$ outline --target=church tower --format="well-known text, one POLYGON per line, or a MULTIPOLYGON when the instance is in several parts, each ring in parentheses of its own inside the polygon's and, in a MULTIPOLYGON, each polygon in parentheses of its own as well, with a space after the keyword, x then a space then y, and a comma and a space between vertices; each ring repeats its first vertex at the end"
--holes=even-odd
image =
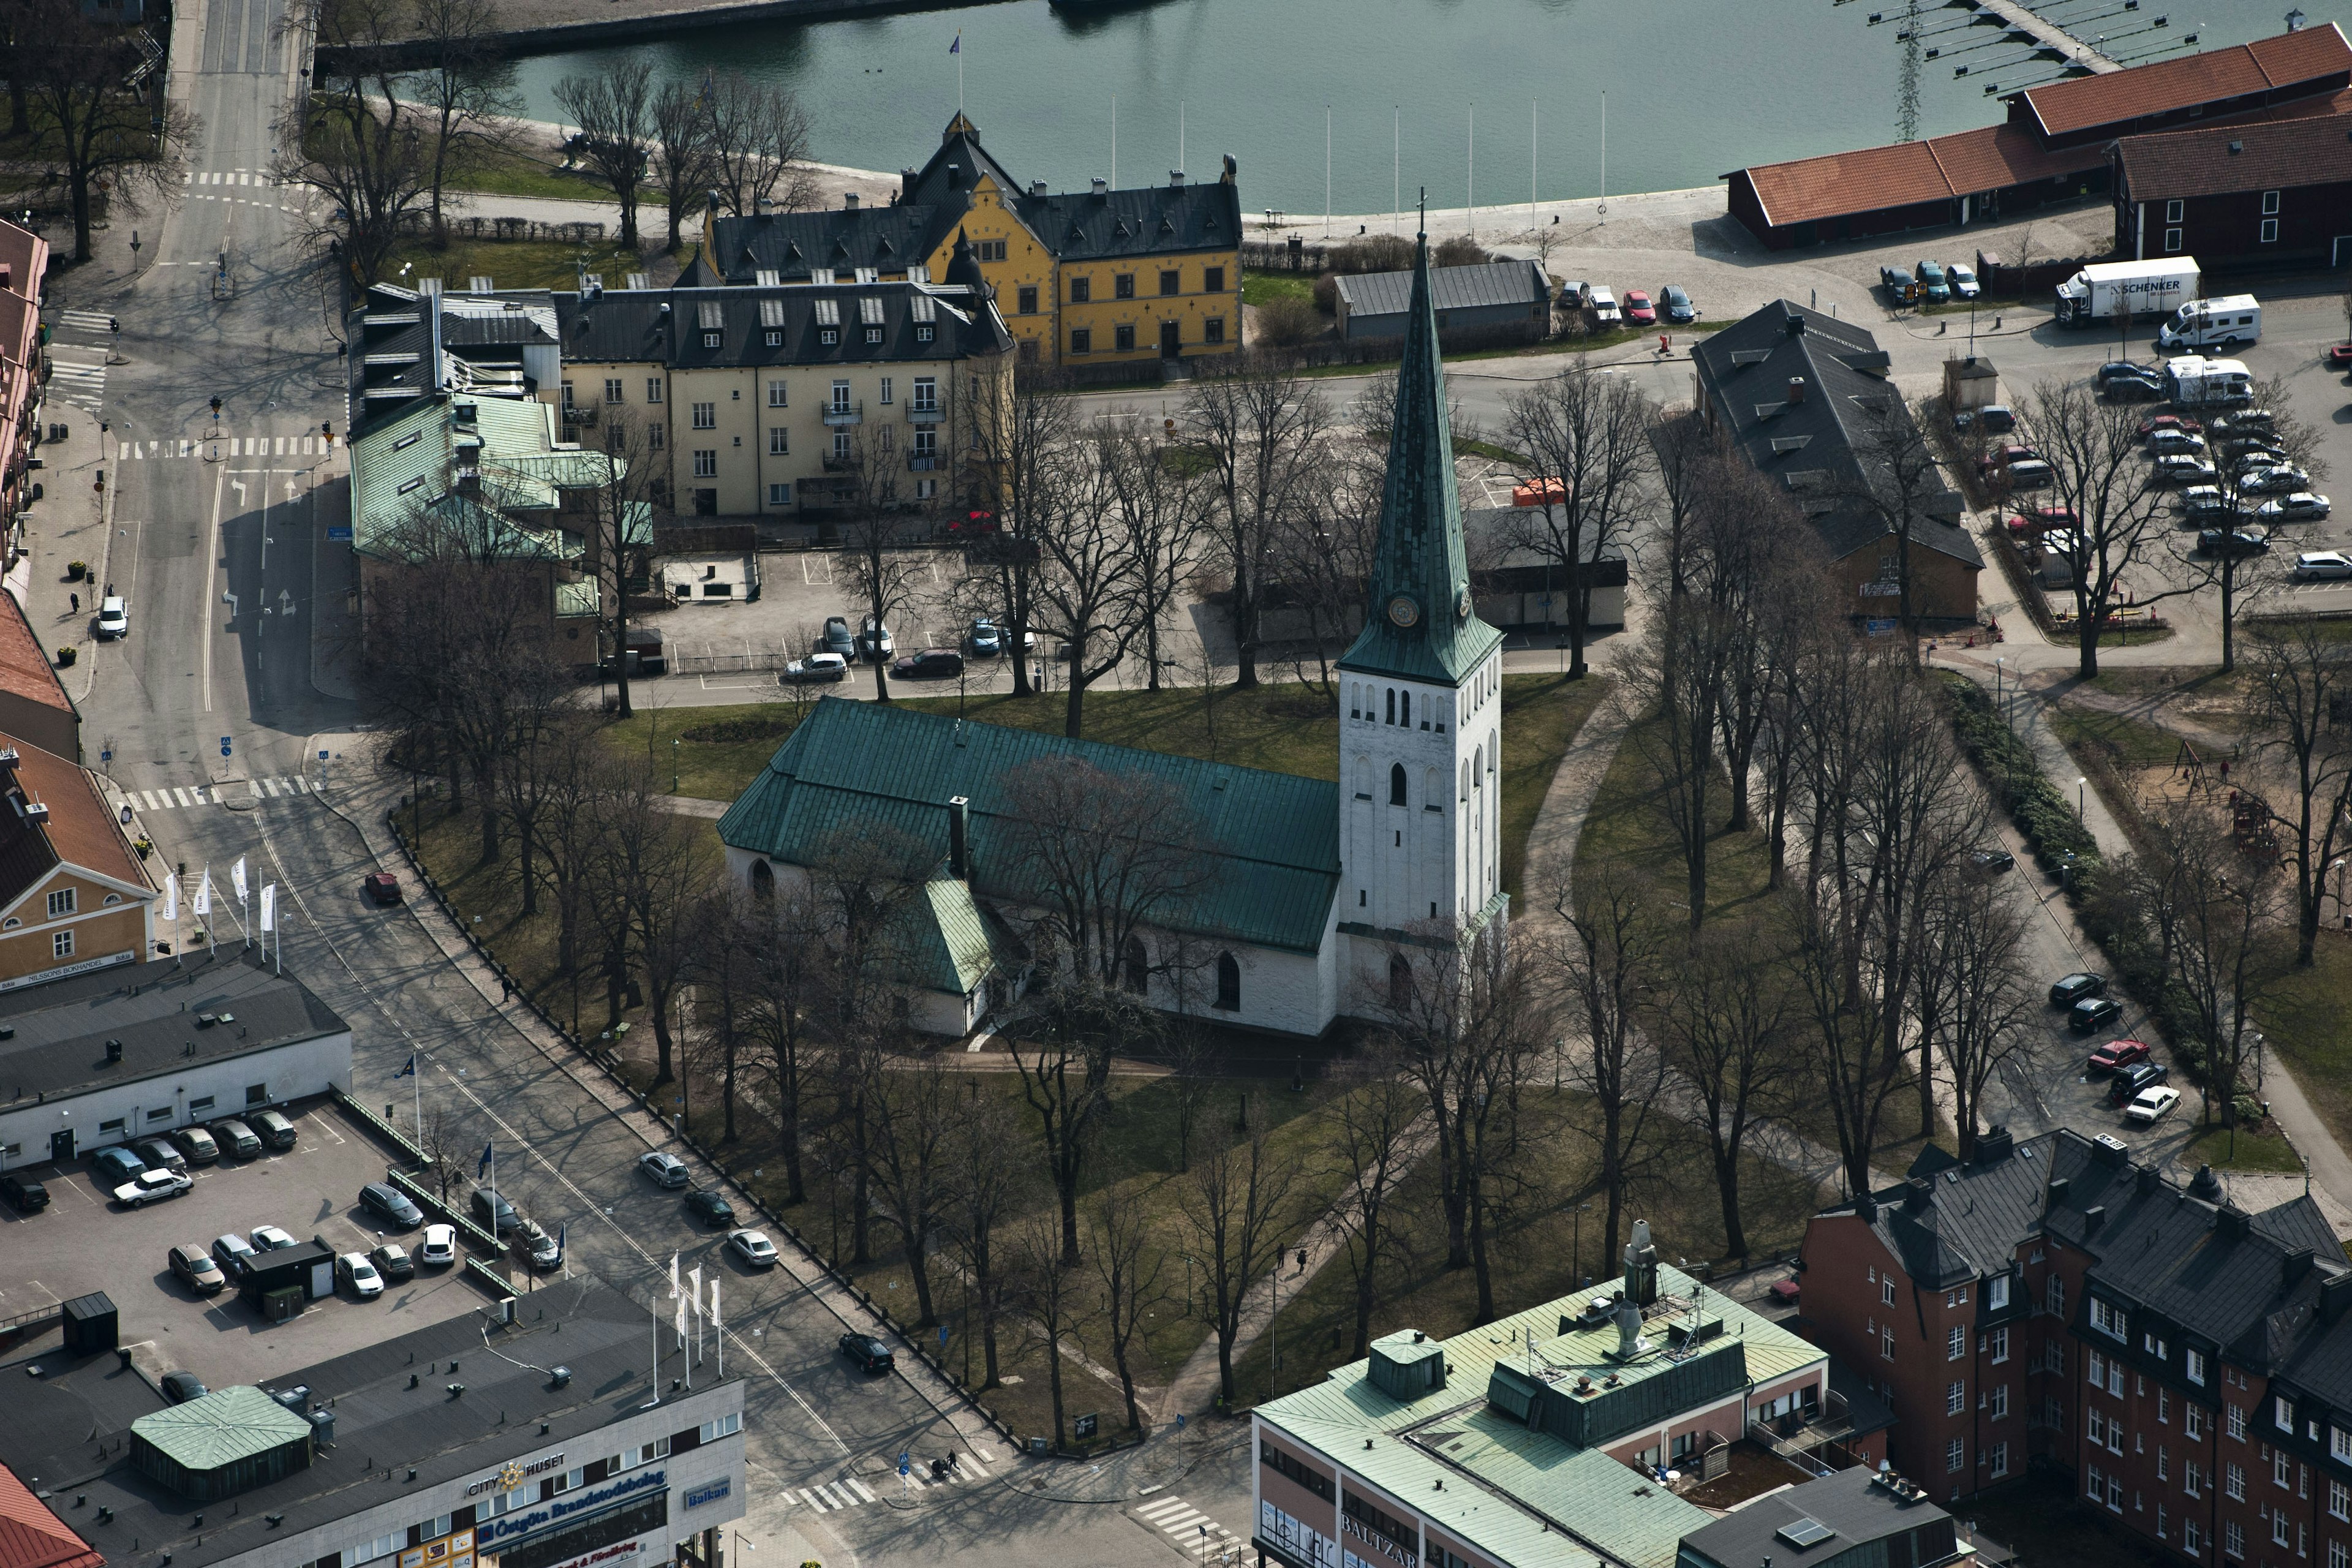
POLYGON ((1464 936, 1506 912, 1499 876, 1500 632, 1475 616, 1466 561, 1424 234, 1420 237, 1364 628, 1340 661, 1340 932, 1358 940, 1342 957, 1357 980, 1377 984, 1375 947, 1448 923, 1464 936))

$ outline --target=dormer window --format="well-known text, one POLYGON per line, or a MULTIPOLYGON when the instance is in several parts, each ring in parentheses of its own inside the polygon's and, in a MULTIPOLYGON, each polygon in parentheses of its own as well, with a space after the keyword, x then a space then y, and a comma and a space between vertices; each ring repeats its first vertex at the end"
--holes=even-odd
POLYGON ((722 343, 722 334, 718 331, 706 331, 701 334, 702 347, 707 350, 716 350, 720 348, 722 343))
POLYGON ((771 348, 781 348, 783 343, 783 332, 777 329, 770 329, 763 333, 764 345, 771 348))

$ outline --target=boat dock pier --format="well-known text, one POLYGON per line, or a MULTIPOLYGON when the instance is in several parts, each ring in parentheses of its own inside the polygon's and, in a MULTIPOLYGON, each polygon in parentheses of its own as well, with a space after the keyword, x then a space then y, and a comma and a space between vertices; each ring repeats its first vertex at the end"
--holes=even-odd
POLYGON ((2042 16, 2018 0, 1957 0, 1957 4, 1981 16, 1999 16, 2008 36, 2019 42, 2030 42, 2041 50, 2055 56, 2068 72, 2100 75, 2121 68, 2116 62, 2042 16))

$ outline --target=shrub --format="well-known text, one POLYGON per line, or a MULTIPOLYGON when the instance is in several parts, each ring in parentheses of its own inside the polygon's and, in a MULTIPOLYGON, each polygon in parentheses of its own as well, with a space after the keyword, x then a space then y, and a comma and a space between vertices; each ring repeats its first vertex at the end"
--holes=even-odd
POLYGON ((1489 253, 1468 237, 1456 236, 1448 238, 1438 245, 1432 253, 1432 266, 1448 267, 1486 265, 1493 259, 1489 253))
POLYGON ((1260 343, 1276 347, 1298 347, 1320 333, 1322 324, 1318 311, 1311 301, 1294 296, 1280 296, 1255 310, 1255 336, 1260 343))
POLYGON ((798 711, 787 710, 717 721, 690 727, 680 731, 680 739, 699 743, 732 743, 786 738, 797 725, 802 716, 798 711))
POLYGON ((1328 257, 1328 271, 1333 274, 1356 274, 1410 269, 1413 264, 1414 246, 1401 237, 1390 235, 1366 235, 1332 248, 1328 257))
POLYGON ((1312 287, 1312 296, 1315 306, 1323 315, 1336 315, 1338 296, 1338 279, 1336 275, 1328 273, 1317 279, 1312 287))

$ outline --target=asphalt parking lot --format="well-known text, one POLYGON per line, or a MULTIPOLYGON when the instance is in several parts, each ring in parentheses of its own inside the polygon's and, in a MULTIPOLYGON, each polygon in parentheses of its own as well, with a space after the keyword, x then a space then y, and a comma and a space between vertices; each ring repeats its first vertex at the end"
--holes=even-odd
MULTIPOLYGON (((462 1267, 418 1271, 409 1281, 390 1282, 377 1300, 320 1299, 289 1322, 270 1323, 229 1289, 201 1298, 167 1268, 168 1249, 183 1243, 208 1249, 215 1237, 271 1223, 302 1240, 315 1237, 338 1251, 364 1251, 384 1239, 399 1240, 414 1256, 418 1232, 396 1233, 356 1204, 361 1185, 383 1179, 387 1163, 374 1144, 329 1105, 293 1116, 299 1136, 293 1150, 190 1169, 195 1184, 183 1196, 131 1211, 117 1207, 86 1159, 64 1168, 32 1167, 52 1194, 48 1208, 26 1216, 0 1205, 0 1319, 97 1291, 105 1291, 120 1313, 120 1344, 133 1349, 136 1366, 152 1380, 173 1369, 191 1372, 210 1387, 264 1381, 275 1373, 311 1364, 488 1303, 486 1293, 465 1279, 462 1267)), ((28 1346, 33 1352, 56 1345, 54 1331, 28 1346)))

